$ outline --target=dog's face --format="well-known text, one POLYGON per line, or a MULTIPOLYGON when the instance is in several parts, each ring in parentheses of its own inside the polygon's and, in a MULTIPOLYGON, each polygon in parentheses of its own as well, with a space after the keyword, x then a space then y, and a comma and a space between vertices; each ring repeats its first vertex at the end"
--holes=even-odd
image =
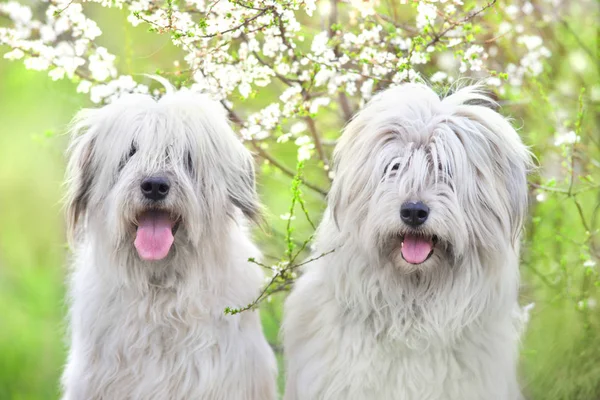
POLYGON ((127 249, 145 262, 165 259, 177 251, 178 246, 201 246, 203 242, 227 226, 237 207, 250 218, 256 218, 260 207, 255 193, 253 164, 250 154, 234 136, 222 107, 204 96, 185 91, 167 95, 157 102, 148 96, 138 95, 127 96, 101 109, 84 111, 74 122, 75 135, 70 151, 67 207, 72 234, 80 222, 85 220, 88 226, 86 234, 103 235, 113 249, 127 249))
POLYGON ((442 100, 430 89, 422 85, 407 84, 384 92, 373 99, 347 126, 336 151, 336 174, 330 197, 330 208, 339 228, 367 252, 387 260, 404 272, 433 268, 442 264, 450 266, 466 253, 477 254, 481 251, 501 251, 514 242, 522 223, 527 203, 526 173, 530 162, 530 155, 514 130, 504 118, 489 108, 471 103, 490 101, 475 89, 465 88, 442 100))

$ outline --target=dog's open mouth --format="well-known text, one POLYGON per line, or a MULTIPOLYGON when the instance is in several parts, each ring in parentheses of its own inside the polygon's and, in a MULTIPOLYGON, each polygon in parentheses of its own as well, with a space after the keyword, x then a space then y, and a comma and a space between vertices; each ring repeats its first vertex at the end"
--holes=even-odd
POLYGON ((161 210, 149 210, 141 213, 137 216, 137 227, 134 245, 141 259, 151 261, 162 260, 167 256, 174 242, 174 236, 180 224, 180 219, 174 216, 167 211, 161 210))
POLYGON ((434 254, 434 247, 438 240, 437 236, 427 236, 411 233, 407 233, 401 237, 401 253, 404 260, 411 264, 420 264, 428 260, 434 254))

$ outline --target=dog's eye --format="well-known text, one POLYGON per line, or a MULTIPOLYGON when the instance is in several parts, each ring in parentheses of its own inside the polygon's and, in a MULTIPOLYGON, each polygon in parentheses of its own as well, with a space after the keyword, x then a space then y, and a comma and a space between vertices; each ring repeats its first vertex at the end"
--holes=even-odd
POLYGON ((194 174, 194 166, 191 154, 189 151, 187 154, 186 163, 186 167, 190 173, 194 174))
POLYGON ((137 149, 135 145, 132 145, 129 152, 127 156, 122 159, 121 160, 118 167, 118 171, 120 172, 124 167, 127 162, 137 151, 137 149))
POLYGON ((449 167, 447 166, 445 166, 440 163, 438 165, 438 171, 439 175, 443 175, 448 178, 452 178, 452 173, 449 167))
POLYGON ((385 169, 385 174, 392 173, 390 172, 398 171, 400 167, 400 163, 396 162, 397 163, 390 163, 385 169))

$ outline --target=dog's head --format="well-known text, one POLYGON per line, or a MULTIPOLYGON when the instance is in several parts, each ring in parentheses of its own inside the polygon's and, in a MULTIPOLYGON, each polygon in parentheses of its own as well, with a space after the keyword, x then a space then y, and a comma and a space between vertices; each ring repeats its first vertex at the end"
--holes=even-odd
POLYGON ((237 139, 229 125, 223 107, 205 96, 186 91, 167 94, 158 102, 145 95, 129 95, 100 109, 81 111, 72 124, 73 138, 69 151, 67 209, 69 235, 74 239, 76 231, 84 229, 86 235, 96 235, 114 249, 126 247, 140 258, 149 261, 165 259, 179 247, 191 244, 196 247, 228 227, 238 208, 250 219, 257 219, 260 209, 255 190, 253 162, 250 154, 237 139))
POLYGON ((516 242, 526 211, 527 201, 526 173, 531 164, 530 154, 509 122, 488 106, 494 103, 476 86, 463 88, 442 100, 426 85, 407 84, 385 91, 373 98, 346 127, 335 153, 336 173, 329 199, 330 209, 339 229, 366 251, 388 259, 397 267, 406 272, 433 267, 444 262, 452 264, 466 253, 477 254, 481 251, 501 251, 516 242))

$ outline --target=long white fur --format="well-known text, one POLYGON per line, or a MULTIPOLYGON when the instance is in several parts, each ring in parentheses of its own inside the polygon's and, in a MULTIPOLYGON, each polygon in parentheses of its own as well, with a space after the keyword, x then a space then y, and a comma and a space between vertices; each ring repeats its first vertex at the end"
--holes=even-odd
POLYGON ((371 400, 515 400, 521 397, 516 374, 519 326, 515 314, 519 281, 519 235, 527 207, 526 176, 532 157, 509 122, 487 106, 494 104, 478 86, 465 87, 442 100, 426 85, 406 84, 380 93, 359 112, 345 129, 335 152, 335 176, 323 221, 318 230, 313 257, 336 250, 306 266, 286 304, 283 329, 287 371, 286 400, 371 400), (432 257, 420 265, 409 264, 401 258, 399 236, 408 231, 399 217, 402 203, 421 200, 430 207, 430 216, 419 232, 440 238, 432 257), (398 164, 396 172, 388 166, 398 164))
POLYGON ((276 398, 276 367, 274 355, 263 334, 258 312, 251 311, 232 316, 224 315, 224 308, 245 306, 255 298, 263 280, 261 270, 247 261, 248 257, 261 257, 246 230, 246 217, 256 219, 260 208, 255 190, 252 156, 235 137, 222 106, 204 96, 187 91, 170 92, 158 102, 146 95, 129 95, 103 108, 81 112, 74 122, 68 174, 67 213, 74 258, 70 289, 70 352, 62 380, 65 400, 164 399, 267 400, 276 398), (162 261, 143 262, 133 247, 136 215, 148 205, 139 190, 142 179, 157 174, 168 177, 172 186, 164 205, 182 220, 168 257, 162 261))

